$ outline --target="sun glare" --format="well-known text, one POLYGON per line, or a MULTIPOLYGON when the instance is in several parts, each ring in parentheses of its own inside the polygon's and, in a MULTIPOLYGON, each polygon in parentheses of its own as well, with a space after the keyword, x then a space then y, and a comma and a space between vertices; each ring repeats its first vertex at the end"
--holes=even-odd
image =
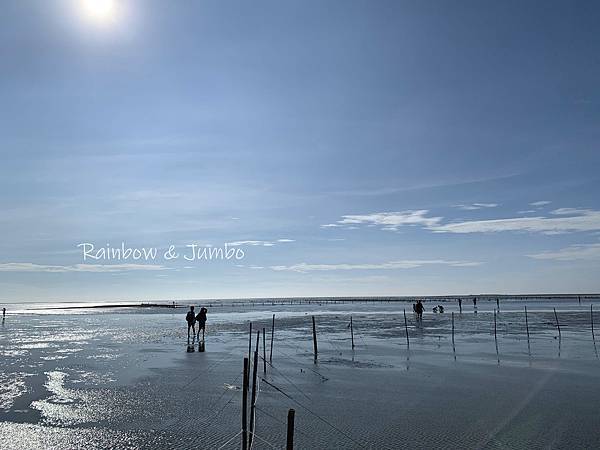
POLYGON ((82 0, 83 8, 84 12, 89 18, 94 20, 94 21, 103 23, 111 21, 114 17, 116 12, 116 4, 115 0, 82 0))

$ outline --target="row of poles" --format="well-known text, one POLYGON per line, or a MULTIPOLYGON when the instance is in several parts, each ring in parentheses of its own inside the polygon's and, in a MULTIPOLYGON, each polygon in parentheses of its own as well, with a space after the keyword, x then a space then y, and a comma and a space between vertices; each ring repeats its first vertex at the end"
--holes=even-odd
MULTIPOLYGON (((248 350, 248 356, 244 358, 242 406, 242 450, 251 449, 255 434, 256 420, 257 376, 261 330, 256 331, 256 344, 254 352, 252 352, 252 323, 250 323, 248 350), (248 394, 250 390, 250 362, 253 358, 252 371, 252 383, 250 407, 250 416, 248 421, 248 394)), ((287 427, 286 450, 293 450, 295 409, 288 409, 287 427)), ((318 356, 318 350, 317 329, 315 319, 312 315, 312 331, 314 360, 316 364, 318 356)), ((267 369, 266 330, 263 326, 262 330, 263 370, 266 375, 267 369)), ((598 358, 595 334, 593 312, 593 305, 590 305, 590 315, 591 331, 595 353, 598 358)), ((272 318, 271 336, 269 358, 269 365, 272 365, 275 322, 275 313, 272 318)), ((451 312, 451 334, 454 357, 456 360, 455 329, 455 323, 454 312, 451 312)), ((529 324, 527 306, 524 307, 525 323, 529 355, 531 353, 529 324)), ((403 314, 407 347, 410 348, 410 340, 406 310, 403 310, 403 314)), ((497 311, 494 310, 493 318, 494 322, 494 333, 496 352, 499 356, 498 348, 497 325, 497 311)), ((559 335, 559 340, 563 337, 556 308, 553 309, 556 325, 559 335)), ((353 319, 350 315, 351 348, 355 350, 353 319)))
MULTIPOLYGON (((590 303, 590 316, 591 332, 595 354, 598 358, 598 352, 595 339, 594 321, 593 312, 593 305, 590 303)), ((527 339, 528 352, 531 356, 530 336, 528 316, 527 306, 524 306, 525 323, 527 339)), ((494 333, 496 352, 498 356, 497 320, 497 311, 494 310, 493 318, 494 320, 494 333)), ((561 341, 562 337, 560 323, 556 309, 554 307, 553 310, 559 341, 561 341)), ((455 349, 455 341, 454 337, 455 333, 454 316, 454 312, 451 313, 452 333, 452 340, 454 356, 456 360, 455 349)), ((409 341, 408 334, 408 328, 406 322, 406 314, 404 310, 405 327, 407 339, 407 345, 409 341)))
MULTIPOLYGON (((312 316, 313 353, 316 362, 318 355, 318 348, 317 331, 315 317, 312 316)), ((275 316, 273 313, 272 321, 270 346, 269 363, 272 364, 275 321, 275 316)), ((593 310, 593 306, 591 303, 590 308, 590 316, 591 332, 595 350, 597 355, 595 336, 593 310)), ((530 336, 527 305, 524 309, 526 333, 529 351, 530 349, 530 336)), ((405 308, 403 314, 407 347, 410 347, 410 342, 408 322, 405 308)), ((263 369, 266 374, 266 331, 263 327, 263 369)), ((455 326, 454 311, 451 314, 451 331, 453 348, 455 351, 455 326)), ((353 325, 353 318, 351 315, 349 325, 351 337, 351 349, 355 350, 355 345, 353 325)), ((556 326, 560 339, 562 338, 562 334, 559 320, 556 308, 553 308, 556 326)), ((494 335, 497 348, 497 311, 494 310, 493 318, 494 320, 494 335)), ((248 355, 251 356, 252 323, 250 323, 250 334, 248 355)), ((255 356, 257 359, 260 333, 260 329, 257 333, 257 338, 255 356)))
MULTIPOLYGON (((256 333, 256 347, 252 354, 252 323, 250 323, 248 357, 244 357, 243 374, 242 407, 242 415, 241 419, 242 425, 242 449, 245 450, 251 449, 255 438, 256 418, 256 403, 258 391, 257 376, 259 353, 259 345, 261 332, 259 328, 256 333), (250 416, 248 419, 248 394, 250 390, 250 357, 253 356, 252 373, 252 384, 250 406, 250 416)), ((295 409, 288 409, 287 426, 286 450, 293 450, 295 413, 295 409)), ((263 370, 266 375, 267 369, 266 342, 266 330, 263 326, 262 330, 263 356, 263 370)), ((269 364, 272 365, 275 321, 275 314, 273 314, 272 320, 269 364)), ((313 327, 315 326, 313 317, 313 327)))

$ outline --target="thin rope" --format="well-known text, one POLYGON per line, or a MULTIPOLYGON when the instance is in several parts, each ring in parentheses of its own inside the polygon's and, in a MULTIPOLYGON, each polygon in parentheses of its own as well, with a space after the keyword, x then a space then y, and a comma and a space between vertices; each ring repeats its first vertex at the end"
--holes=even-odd
MULTIPOLYGON (((299 364, 299 365, 303 365, 304 363, 295 358, 279 349, 277 351, 293 361, 299 364)), ((322 381, 328 381, 329 379, 314 369, 307 367, 308 368, 306 369, 311 371, 317 375, 322 378, 322 381)))
POLYGON ((226 446, 236 438, 242 433, 242 430, 241 430, 237 433, 222 445, 219 448, 218 446, 218 450, 220 450, 224 448, 226 446))
MULTIPOLYGON (((266 444, 271 448, 277 449, 276 448, 278 447, 276 447, 272 444, 259 436, 255 433, 253 433, 253 437, 258 439, 266 444)), ((253 442, 254 444, 254 439, 253 442)))
POLYGON ((326 419, 320 416, 285 392, 281 389, 264 379, 261 380, 266 383, 294 402, 314 416, 344 436, 348 439, 362 448, 366 448, 362 444, 357 441, 348 434, 334 425, 326 419))
MULTIPOLYGON (((272 415, 266 411, 260 408, 256 407, 257 410, 274 420, 279 423, 283 425, 287 425, 288 424, 284 421, 272 415)), ((297 424, 295 424, 295 429, 296 431, 314 441, 314 436, 308 434, 304 432, 299 428, 297 424)))
POLYGON ((271 363, 267 360, 267 364, 278 373, 283 378, 290 384, 301 394, 307 398, 309 400, 311 400, 311 398, 294 383, 284 374, 271 363))

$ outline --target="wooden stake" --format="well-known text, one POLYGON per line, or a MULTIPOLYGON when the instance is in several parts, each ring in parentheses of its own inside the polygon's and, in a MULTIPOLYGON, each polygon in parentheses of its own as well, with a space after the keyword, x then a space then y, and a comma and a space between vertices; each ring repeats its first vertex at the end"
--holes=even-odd
POLYGON ((559 339, 561 339, 561 331, 559 322, 556 310, 557 309, 553 308, 555 317, 556 323, 558 329, 559 335, 559 339))
POLYGON ((271 339, 270 346, 270 358, 269 356, 270 363, 272 363, 273 349, 274 334, 275 322, 275 314, 273 314, 272 321, 271 339))
POLYGON ((259 353, 258 352, 259 350, 260 334, 260 330, 261 329, 257 330, 257 334, 256 345, 255 352, 259 353))
POLYGON ((253 374, 252 395, 251 399, 250 420, 249 435, 248 444, 249 448, 252 448, 252 443, 254 435, 255 421, 255 405, 256 399, 257 377, 258 355, 258 351, 254 351, 253 374))
POLYGON ((528 351, 529 355, 531 355, 530 346, 530 337, 528 323, 528 319, 527 308, 525 305, 525 315, 526 329, 527 335, 528 351))
POLYGON ((350 321, 351 339, 352 350, 354 350, 355 346, 354 342, 353 325, 353 320, 351 315, 350 321))
MULTIPOLYGON (((248 353, 248 358, 249 364, 250 364, 252 352, 251 353, 252 335, 252 322, 250 322, 249 329, 249 334, 248 353)), ((247 375, 247 379, 245 384, 248 390, 250 388, 249 387, 250 365, 249 368, 247 375)))
POLYGON ((263 370, 266 375, 267 368, 266 357, 266 332, 264 327, 263 329, 263 370))
POLYGON ((597 359, 598 357, 598 351, 596 345, 594 328, 593 313, 593 306, 594 305, 590 304, 590 315, 591 327, 593 342, 595 352, 597 359))
POLYGON ((251 350, 252 338, 252 322, 250 322, 249 329, 249 334, 248 353, 248 358, 250 359, 252 354, 251 350))
POLYGON ((247 450, 248 441, 247 422, 247 398, 248 396, 249 362, 248 358, 244 358, 244 373, 243 380, 242 405, 242 449, 247 450))
POLYGON ((317 340, 316 325, 314 316, 312 316, 313 339, 314 358, 316 362, 317 359, 318 351, 317 340))
POLYGON ((452 341, 453 349, 454 359, 456 359, 455 348, 455 331, 454 316, 454 312, 451 313, 452 325, 452 341))
POLYGON ((404 317, 405 329, 407 343, 407 347, 409 347, 410 346, 408 330, 406 314, 405 310, 404 308, 403 313, 404 317))
POLYGON ((293 409, 289 409, 288 413, 287 422, 287 433, 286 450, 293 450, 294 430, 294 426, 295 410, 293 409))
POLYGON ((496 310, 494 310, 494 334, 496 341, 497 339, 497 325, 496 314, 496 310))

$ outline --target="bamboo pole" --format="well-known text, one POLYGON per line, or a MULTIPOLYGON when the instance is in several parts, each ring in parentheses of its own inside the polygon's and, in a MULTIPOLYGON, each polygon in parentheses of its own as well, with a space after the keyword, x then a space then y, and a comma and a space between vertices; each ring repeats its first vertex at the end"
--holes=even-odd
POLYGON ((531 355, 530 344, 530 336, 528 322, 528 317, 527 308, 525 305, 525 320, 527 337, 528 349, 528 354, 531 355))
POLYGON ((497 329, 496 310, 494 310, 494 329, 495 345, 497 357, 498 364, 500 364, 499 355, 498 345, 497 336, 497 329))
POLYGON ((244 361, 244 370, 243 383, 244 383, 242 395, 242 450, 247 450, 248 441, 247 422, 247 408, 248 386, 248 381, 249 377, 248 373, 249 369, 249 360, 245 356, 244 361))
POLYGON ((275 322, 275 314, 273 314, 272 321, 271 339, 270 346, 270 350, 269 361, 272 365, 273 349, 274 334, 275 322))
POLYGON ((590 314, 591 328, 593 343, 596 356, 598 359, 598 352, 595 339, 594 325, 593 316, 593 306, 594 305, 590 304, 590 314))
POLYGON ((354 350, 355 346, 354 342, 353 325, 353 320, 351 315, 350 319, 350 323, 351 337, 351 342, 352 350, 354 350))
POLYGON ((248 390, 249 388, 249 379, 250 373, 251 357, 252 353, 251 349, 252 341, 252 322, 250 322, 249 326, 248 353, 249 369, 247 375, 246 386, 248 390))
POLYGON ((293 409, 289 409, 288 411, 287 424, 287 433, 286 446, 286 450, 293 450, 294 430, 294 426, 295 410, 293 409))
POLYGON ((263 328, 263 370, 266 375, 267 368, 266 355, 266 332, 264 326, 263 328))
POLYGON ((250 361, 250 359, 252 354, 251 350, 252 338, 252 322, 250 322, 249 329, 249 333, 248 352, 248 357, 250 361))
POLYGON ((451 313, 452 325, 452 342, 454 359, 456 360, 455 343, 455 331, 454 316, 454 312, 451 313))
POLYGON ((313 343, 314 357, 315 361, 317 360, 318 350, 317 340, 317 336, 315 318, 316 317, 312 316, 312 321, 313 339, 313 343))
POLYGON ((411 346, 410 345, 408 330, 406 314, 406 313, 404 308, 403 313, 404 317, 405 329, 407 343, 407 347, 411 346))
POLYGON ((254 435, 255 421, 255 405, 256 399, 257 377, 258 355, 258 351, 254 351, 253 374, 252 395, 251 399, 250 420, 249 434, 248 443, 249 448, 252 448, 252 443, 254 435))
POLYGON ((558 318, 557 313, 555 308, 553 308, 555 317, 556 323, 558 329, 559 335, 559 339, 561 339, 561 330, 558 318))

